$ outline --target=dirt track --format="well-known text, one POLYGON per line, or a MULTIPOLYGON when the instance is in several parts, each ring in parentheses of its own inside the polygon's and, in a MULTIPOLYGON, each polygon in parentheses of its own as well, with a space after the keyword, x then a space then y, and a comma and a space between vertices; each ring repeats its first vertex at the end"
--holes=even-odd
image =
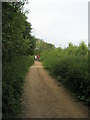
POLYGON ((49 75, 47 71, 43 68, 41 63, 37 61, 36 61, 33 66, 31 66, 28 73, 26 77, 25 85, 24 86, 23 103, 24 108, 22 117, 25 118, 87 118, 88 116, 88 108, 84 106, 80 103, 77 103, 69 94, 63 86, 58 86, 58 82, 49 75))

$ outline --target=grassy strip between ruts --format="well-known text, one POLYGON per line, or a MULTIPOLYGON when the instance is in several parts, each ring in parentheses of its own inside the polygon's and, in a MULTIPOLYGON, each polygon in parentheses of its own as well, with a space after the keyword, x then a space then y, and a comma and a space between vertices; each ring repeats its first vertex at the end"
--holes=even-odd
POLYGON ((3 73, 2 76, 3 74, 2 79, 2 86, 3 90, 2 97, 3 103, 2 101, 3 111, 3 118, 12 118, 19 117, 20 114, 22 109, 21 102, 21 98, 23 90, 23 86, 25 77, 25 75, 29 67, 33 64, 34 60, 35 59, 31 56, 21 56, 23 57, 14 58, 13 61, 9 62, 4 62, 3 65, 3 70, 2 68, 3 73))

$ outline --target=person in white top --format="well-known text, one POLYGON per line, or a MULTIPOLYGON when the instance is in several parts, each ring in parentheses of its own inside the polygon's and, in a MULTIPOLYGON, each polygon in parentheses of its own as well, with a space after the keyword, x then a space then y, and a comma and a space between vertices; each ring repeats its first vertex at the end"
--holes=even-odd
POLYGON ((37 60, 37 55, 35 55, 35 60, 37 60))

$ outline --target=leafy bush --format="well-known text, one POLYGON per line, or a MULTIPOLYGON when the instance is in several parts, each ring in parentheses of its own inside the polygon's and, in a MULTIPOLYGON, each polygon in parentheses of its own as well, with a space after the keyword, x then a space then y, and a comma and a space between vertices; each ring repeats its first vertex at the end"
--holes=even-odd
POLYGON ((69 48, 64 49, 58 48, 55 49, 50 52, 45 52, 41 54, 42 56, 42 60, 45 67, 45 68, 49 69, 50 73, 56 77, 58 81, 62 82, 62 84, 66 87, 71 90, 72 94, 73 92, 74 94, 79 100, 84 102, 86 104, 90 103, 90 98, 88 97, 88 93, 90 89, 89 84, 90 83, 88 75, 88 58, 86 44, 83 50, 81 46, 82 45, 82 43, 84 47, 83 41, 80 45, 80 46, 73 46, 74 45, 67 47, 69 48), (82 52, 77 53, 78 50, 80 50, 80 47, 82 52), (70 51, 71 49, 71 53, 70 51))
POLYGON ((34 60, 33 57, 29 56, 23 56, 21 57, 12 59, 14 60, 10 62, 3 62, 3 67, 2 72, 3 72, 2 76, 3 74, 2 79, 2 86, 3 90, 2 93, 3 97, 2 95, 3 103, 2 102, 3 109, 3 118, 12 118, 19 117, 20 113, 22 109, 21 104, 21 96, 23 91, 23 87, 26 71, 27 73, 28 67, 32 65, 34 60))
POLYGON ((2 114, 3 112, 3 118, 11 118, 18 117, 21 110, 21 98, 23 87, 24 80, 25 74, 29 66, 33 64, 33 57, 27 55, 33 55, 34 53, 36 39, 31 34, 32 26, 31 28, 31 23, 27 22, 27 18, 23 9, 25 2, 3 2, 2 7, 2 46, 2 59, 3 63, 2 68, 3 66, 2 73, 2 84, 3 92, 2 90, 3 100, 3 109, 2 114))

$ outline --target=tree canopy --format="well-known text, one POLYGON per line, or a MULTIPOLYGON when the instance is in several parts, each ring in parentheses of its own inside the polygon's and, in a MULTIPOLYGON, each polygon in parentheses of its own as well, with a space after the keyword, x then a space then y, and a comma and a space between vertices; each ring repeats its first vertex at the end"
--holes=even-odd
POLYGON ((31 25, 28 21, 27 23, 27 18, 25 14, 25 13, 22 12, 22 8, 24 4, 25 3, 17 2, 19 3, 12 2, 6 3, 6 2, 2 4, 2 22, 3 20, 2 25, 2 46, 3 60, 8 59, 9 59, 9 60, 13 58, 13 56, 24 55, 31 54, 31 56, 34 52, 35 43, 35 39, 31 34, 31 29, 32 31, 31 25))

